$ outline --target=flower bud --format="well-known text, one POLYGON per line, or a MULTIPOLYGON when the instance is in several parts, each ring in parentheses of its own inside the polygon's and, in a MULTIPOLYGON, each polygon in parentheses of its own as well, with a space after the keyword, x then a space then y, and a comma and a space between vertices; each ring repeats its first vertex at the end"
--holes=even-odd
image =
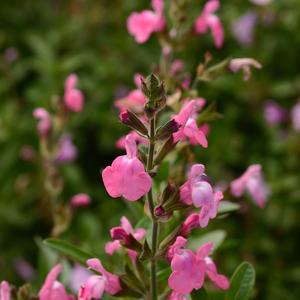
POLYGON ((169 138, 172 134, 178 131, 181 125, 178 123, 173 119, 171 120, 162 126, 158 129, 156 135, 156 139, 161 140, 165 140, 169 138))
POLYGON ((194 213, 187 217, 187 218, 184 222, 181 229, 180 234, 181 235, 185 237, 187 237, 191 231, 193 229, 199 227, 199 215, 195 213, 194 213))
POLYGON ((128 110, 124 111, 122 111, 119 116, 122 123, 132 128, 142 135, 146 135, 148 134, 148 130, 144 124, 138 117, 137 115, 132 112, 128 110))

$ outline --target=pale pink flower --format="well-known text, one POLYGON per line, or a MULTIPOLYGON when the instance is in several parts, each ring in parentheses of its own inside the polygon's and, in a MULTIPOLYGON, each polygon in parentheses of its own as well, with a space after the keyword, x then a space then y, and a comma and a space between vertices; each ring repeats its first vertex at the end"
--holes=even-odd
POLYGON ((269 194, 269 190, 263 178, 261 165, 257 164, 249 166, 242 176, 238 178, 231 182, 230 187, 231 192, 234 197, 239 197, 246 191, 248 191, 256 203, 260 208, 264 207, 267 200, 269 194))
POLYGON ((184 64, 182 60, 178 59, 177 59, 173 61, 170 67, 170 71, 173 76, 181 72, 184 68, 184 64))
POLYGON ((293 127, 296 131, 300 131, 300 101, 298 101, 298 103, 292 108, 291 115, 293 127))
POLYGON ((2 281, 0 284, 0 300, 11 300, 11 289, 8 282, 6 281, 2 281))
POLYGON ((60 139, 58 143, 58 148, 55 158, 56 163, 61 164, 72 162, 76 157, 78 152, 76 146, 73 144, 71 136, 67 134, 64 134, 60 139))
POLYGON ((143 43, 148 40, 152 33, 159 32, 164 30, 165 24, 165 20, 163 14, 163 0, 152 0, 152 6, 154 11, 149 10, 145 10, 139 13, 135 12, 131 14, 128 18, 127 23, 127 27, 128 31, 135 39, 137 43, 143 43))
MULTIPOLYGON (((148 139, 145 138, 140 135, 135 131, 132 131, 127 134, 129 134, 133 137, 137 144, 139 144, 148 145, 149 143, 148 139)), ((116 143, 116 147, 120 149, 125 149, 126 140, 126 136, 128 135, 126 135, 119 138, 116 143)))
POLYGON ((243 71, 244 75, 244 79, 245 81, 250 79, 251 74, 251 70, 250 67, 253 67, 257 69, 261 69, 262 67, 262 65, 257 61, 251 58, 235 58, 237 59, 233 59, 230 61, 229 68, 230 70, 235 73, 241 70, 243 71))
POLYGON ((149 191, 152 185, 152 180, 148 173, 145 170, 143 163, 137 158, 138 152, 136 142, 134 138, 130 134, 126 138, 126 155, 119 156, 113 161, 112 165, 105 168, 102 173, 103 182, 108 193, 111 197, 115 198, 123 196, 126 199, 130 201, 136 201, 144 195, 149 191))
POLYGON ((269 100, 265 103, 264 108, 264 117, 268 124, 272 126, 275 125, 279 124, 285 120, 287 115, 287 112, 276 102, 272 100, 269 100))
POLYGON ((220 5, 220 4, 219 0, 209 0, 205 5, 203 9, 202 14, 196 19, 194 27, 195 27, 195 32, 198 34, 203 34, 207 32, 209 28, 210 29, 212 33, 215 45, 218 48, 222 47, 224 39, 224 32, 223 27, 219 18, 214 13, 219 9, 220 5))
POLYGON ((78 292, 82 286, 92 274, 93 273, 89 270, 78 264, 75 264, 71 271, 69 278, 69 283, 70 289, 74 292, 78 292))
POLYGON ((266 5, 270 4, 273 0, 250 0, 250 2, 252 2, 254 4, 263 6, 266 5))
POLYGON ((40 136, 45 137, 48 135, 51 129, 52 125, 52 119, 50 114, 43 108, 36 108, 33 113, 34 119, 35 117, 38 121, 38 125, 37 125, 40 136))
POLYGON ((178 115, 174 116, 173 119, 181 126, 177 132, 173 134, 174 142, 181 140, 185 140, 188 138, 192 144, 200 144, 202 147, 207 148, 208 144, 206 137, 202 130, 198 126, 196 120, 197 115, 197 111, 199 103, 196 98, 196 100, 192 100, 184 104, 181 110, 178 115))
POLYGON ((70 202, 71 206, 75 208, 80 207, 85 207, 90 205, 91 201, 91 200, 90 196, 84 193, 80 193, 75 195, 70 199, 70 202))
POLYGON ((172 291, 168 299, 169 300, 188 300, 191 299, 187 296, 189 295, 183 295, 185 294, 178 293, 174 291, 172 291))
POLYGON ((99 259, 93 258, 86 261, 89 268, 101 274, 100 275, 91 279, 89 278, 86 283, 82 286, 80 292, 79 290, 79 295, 82 295, 82 298, 78 298, 81 300, 91 300, 87 297, 92 297, 98 299, 100 299, 103 293, 103 290, 110 295, 115 295, 121 290, 121 286, 120 281, 118 276, 106 271, 99 259), (98 294, 98 298, 92 293, 98 294))
MULTIPOLYGON (((105 252, 109 255, 113 255, 115 251, 116 251, 121 248, 121 245, 120 240, 127 239, 125 238, 129 239, 130 234, 131 235, 138 241, 142 240, 144 237, 146 233, 145 229, 141 228, 138 228, 134 230, 132 226, 127 218, 123 216, 121 219, 121 226, 112 228, 110 232, 111 232, 111 237, 116 240, 106 243, 105 248, 105 252), (124 231, 124 235, 123 239, 118 238, 117 240, 114 232, 119 229, 121 229, 124 231)), ((136 251, 134 251, 130 249, 128 249, 128 254, 132 261, 134 262, 136 259, 137 255, 136 251)))
POLYGON ((64 102, 67 109, 74 112, 78 112, 82 111, 84 103, 84 97, 82 92, 75 87, 77 83, 78 79, 77 75, 75 74, 70 74, 67 78, 65 83, 65 87, 64 102))
POLYGON ((62 283, 56 280, 58 276, 61 271, 62 266, 59 264, 54 267, 51 270, 48 274, 46 278, 42 287, 39 292, 39 300, 58 300, 56 299, 65 300, 72 300, 75 298, 72 296, 67 294, 66 290, 62 283))

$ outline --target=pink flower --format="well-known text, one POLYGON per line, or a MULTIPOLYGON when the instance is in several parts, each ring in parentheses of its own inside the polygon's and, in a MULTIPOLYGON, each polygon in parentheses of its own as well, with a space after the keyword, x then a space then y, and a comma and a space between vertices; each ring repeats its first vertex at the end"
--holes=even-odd
POLYGON ((222 47, 224 39, 224 31, 221 23, 219 17, 218 17, 213 13, 220 8, 220 4, 219 0, 209 0, 205 5, 202 14, 196 19, 195 26, 195 30, 197 34, 203 34, 207 32, 209 28, 210 29, 212 33, 215 45, 218 48, 222 47))
POLYGON ((71 206, 75 208, 80 207, 85 207, 90 205, 91 201, 91 200, 90 196, 84 193, 80 193, 75 195, 70 199, 71 206))
POLYGON ((86 282, 88 278, 92 275, 92 272, 90 271, 78 264, 76 264, 72 269, 69 278, 69 285, 72 291, 76 292, 80 289, 84 282, 86 282))
POLYGON ((51 270, 48 274, 44 283, 42 287, 39 292, 39 299, 42 300, 58 300, 56 299, 65 300, 74 300, 73 296, 68 295, 63 284, 56 280, 58 276, 61 271, 61 265, 59 264, 54 267, 51 270))
POLYGON ((43 108, 36 108, 33 113, 33 116, 37 119, 39 120, 38 125, 37 125, 40 136, 45 137, 48 135, 51 129, 52 125, 52 120, 50 114, 43 108))
POLYGON ((271 125, 271 126, 279 124, 285 120, 287 115, 286 111, 282 108, 279 104, 272 100, 268 100, 270 101, 267 101, 264 107, 264 117, 269 125, 271 125))
POLYGON ((78 112, 82 111, 84 102, 84 97, 82 92, 75 87, 77 83, 78 79, 76 74, 70 74, 67 78, 65 83, 65 87, 64 102, 67 109, 74 112, 78 112))
POLYGON ((10 300, 11 298, 11 289, 8 283, 9 282, 3 281, 0 284, 0 300, 10 300))
MULTIPOLYGON (((203 285, 205 277, 205 273, 220 289, 228 289, 229 285, 229 281, 225 276, 218 274, 216 267, 214 263, 209 256, 212 248, 212 243, 207 243, 200 247, 195 254, 190 250, 183 248, 185 246, 186 240, 179 236, 171 247, 173 253, 173 257, 171 257, 171 266, 172 272, 168 280, 168 285, 173 291, 173 298, 169 299, 184 299, 183 297, 191 293, 193 289, 200 289, 203 285)), ((168 253, 170 253, 170 249, 168 253)))
POLYGON ((202 130, 198 126, 196 120, 197 111, 199 103, 196 98, 196 100, 192 100, 186 103, 181 110, 178 115, 173 117, 176 122, 181 126, 177 132, 173 134, 174 142, 176 142, 180 140, 184 140, 188 138, 192 144, 199 144, 205 148, 207 148, 208 144, 206 137, 202 130))
POLYGON ((291 112, 291 115, 293 127, 296 131, 300 131, 300 101, 298 101, 298 102, 293 108, 291 112))
MULTIPOLYGON (((143 239, 146 233, 146 231, 142 228, 137 228, 135 231, 127 218, 123 216, 121 219, 121 226, 112 228, 110 232, 111 232, 111 236, 114 240, 105 244, 105 252, 109 255, 113 255, 115 251, 116 251, 121 248, 121 244, 120 241, 123 240, 123 241, 128 239, 130 244, 130 235, 134 237, 137 241, 139 241, 143 239), (117 232, 121 229, 123 233, 122 232, 123 237, 121 239, 120 234, 121 233, 117 234, 117 232)), ((136 259, 137 255, 136 251, 134 251, 130 249, 128 249, 128 254, 132 261, 134 262, 136 259)))
POLYGON ((255 60, 251 58, 236 58, 238 59, 233 59, 230 61, 229 68, 231 71, 235 73, 239 71, 239 70, 243 70, 244 75, 244 79, 245 81, 250 79, 251 74, 251 70, 250 68, 251 66, 257 69, 261 69, 262 67, 262 65, 258 62, 255 60))
POLYGON ((74 145, 72 141, 71 136, 66 134, 61 137, 58 144, 58 150, 55 157, 55 161, 59 164, 63 164, 66 163, 71 162, 76 158, 77 154, 77 149, 75 145, 74 145))
POLYGON ((163 30, 165 26, 165 20, 163 16, 163 0, 152 0, 152 6, 154 11, 146 10, 139 13, 135 12, 130 15, 127 21, 127 27, 128 31, 135 39, 137 43, 143 43, 147 41, 151 35, 151 34, 155 32, 159 32, 163 30))
POLYGON ((121 286, 120 281, 118 276, 106 271, 99 259, 94 258, 87 260, 87 264, 89 268, 101 274, 99 275, 94 275, 90 276, 83 286, 81 288, 79 292, 79 300, 89 300, 93 298, 97 299, 101 298, 104 291, 110 295, 115 295, 121 290, 121 286))
POLYGON ((259 207, 264 207, 267 200, 269 194, 269 190, 265 182, 262 174, 261 165, 255 164, 248 167, 244 174, 240 177, 231 182, 230 187, 232 195, 236 197, 240 197, 245 191, 245 190, 249 192, 252 197, 259 207))
MULTIPOLYGON (((149 141, 145 138, 140 135, 135 131, 132 131, 128 133, 128 135, 130 134, 133 138, 137 144, 149 145, 149 141)), ((126 140, 126 136, 123 136, 117 140, 116 144, 117 148, 121 149, 125 149, 126 140)))
POLYGON ((126 155, 119 156, 113 161, 112 165, 105 168, 102 173, 103 182, 108 193, 111 197, 115 198, 123 196, 126 199, 130 201, 136 201, 144 195, 149 191, 152 185, 152 180, 150 176, 145 171, 144 165, 137 157, 138 152, 137 149, 136 142, 132 136, 128 135, 126 138, 126 155))
POLYGON ((175 292, 176 291, 172 291, 168 299, 169 300, 186 300, 190 299, 190 298, 183 294, 175 292))

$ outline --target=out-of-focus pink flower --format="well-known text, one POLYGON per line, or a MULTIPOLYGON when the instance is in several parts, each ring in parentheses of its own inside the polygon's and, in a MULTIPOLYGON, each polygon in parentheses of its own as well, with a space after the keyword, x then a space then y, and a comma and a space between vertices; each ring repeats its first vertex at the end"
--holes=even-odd
POLYGON ((31 147, 33 146, 27 145, 23 145, 20 151, 20 156, 24 161, 28 161, 32 160, 35 154, 35 152, 33 148, 31 147))
POLYGON ((222 47, 224 39, 224 32, 223 27, 219 18, 214 13, 219 9, 220 5, 220 4, 219 0, 209 0, 205 5, 203 9, 202 14, 196 19, 195 26, 195 32, 198 34, 203 34, 207 32, 209 28, 210 29, 212 33, 215 45, 218 48, 222 47))
POLYGON ((171 266, 172 272, 168 281, 169 287, 174 291, 174 298, 170 299, 185 299, 183 297, 191 293, 193 289, 199 289, 203 286, 205 274, 221 289, 229 289, 229 281, 225 276, 218 274, 216 267, 209 255, 213 246, 211 242, 205 244, 200 247, 195 254, 190 249, 185 249, 186 239, 179 236, 169 250, 168 253, 174 255, 170 257, 171 261, 171 266), (182 298, 176 298, 175 296, 180 297, 182 298))
POLYGON ((72 300, 75 298, 72 296, 68 295, 65 288, 62 283, 56 280, 58 276, 61 271, 61 265, 59 264, 54 267, 51 270, 48 274, 45 281, 42 287, 39 292, 39 299, 42 300, 55 300, 59 299, 64 300, 72 300))
POLYGON ((71 271, 69 278, 69 283, 68 283, 70 287, 73 292, 77 292, 79 291, 81 287, 92 274, 92 272, 90 271, 78 264, 76 264, 71 271))
POLYGON ((82 111, 84 103, 84 97, 82 92, 75 87, 77 83, 78 79, 77 75, 75 74, 70 74, 67 78, 65 83, 65 87, 64 102, 67 109, 74 112, 78 112, 82 111))
POLYGON ((291 112, 291 115, 293 127, 296 131, 300 131, 300 101, 298 101, 298 102, 293 108, 291 112))
POLYGON ((273 0, 250 0, 250 2, 254 3, 254 4, 263 6, 266 5, 270 4, 273 0))
POLYGON ((267 200, 269 194, 269 190, 263 178, 261 165, 255 164, 248 167, 244 174, 240 177, 231 182, 230 187, 231 192, 234 197, 239 197, 246 191, 248 191, 256 203, 260 208, 264 207, 267 200))
POLYGON ((74 207, 85 207, 90 205, 91 201, 91 200, 90 196, 84 193, 80 193, 75 195, 70 199, 71 206, 74 207))
POLYGON ((174 142, 176 142, 180 140, 184 140, 188 138, 192 144, 199 144, 205 148, 209 145, 208 144, 206 137, 202 130, 198 126, 196 120, 197 110, 199 103, 196 98, 196 100, 192 100, 186 103, 181 110, 178 115, 174 116, 173 119, 181 126, 177 132, 173 134, 174 142))
POLYGON ((254 30, 257 23, 257 15, 256 13, 252 11, 248 11, 240 17, 234 21, 231 27, 231 30, 236 40, 243 46, 248 46, 252 44, 253 43, 254 35, 254 30))
POLYGON ((8 282, 6 281, 2 281, 0 284, 0 299, 3 300, 10 300, 11 298, 11 289, 8 282))
POLYGON ((287 116, 287 114, 286 110, 282 108, 279 104, 272 100, 268 100, 265 104, 264 109, 264 117, 268 124, 272 126, 275 125, 279 124, 285 120, 287 116))
POLYGON ((38 121, 38 125, 37 125, 40 136, 45 137, 48 135, 51 129, 52 125, 52 120, 50 114, 43 108, 36 108, 33 113, 34 119, 35 117, 38 121))
POLYGON ((173 61, 170 67, 170 71, 173 76, 179 73, 180 72, 184 69, 184 64, 182 60, 178 59, 177 59, 173 61))
POLYGON ((127 27, 128 31, 135 39, 137 43, 143 43, 148 40, 152 33, 157 32, 164 30, 165 24, 165 20, 163 14, 163 7, 164 5, 163 0, 152 0, 152 6, 154 11, 146 10, 139 13, 135 12, 131 14, 128 18, 127 23, 127 27))
POLYGON ((77 154, 77 149, 75 145, 73 144, 71 136, 67 134, 64 134, 60 139, 58 145, 58 149, 55 157, 55 161, 59 164, 63 164, 66 163, 71 162, 76 158, 77 154))
POLYGON ((126 199, 130 201, 136 201, 144 195, 149 191, 152 185, 152 180, 148 173, 146 172, 143 164, 137 157, 138 152, 135 139, 129 134, 126 138, 125 148, 126 146, 126 155, 119 156, 113 161, 112 165, 105 168, 102 173, 103 182, 108 193, 111 197, 115 198, 123 196, 126 199))
POLYGON ((34 277, 35 275, 35 271, 29 262, 28 262, 22 258, 17 258, 15 262, 15 266, 17 273, 21 276, 24 281, 31 281, 34 277))
MULTIPOLYGON (((102 286, 103 286, 104 283, 104 291, 110 295, 114 295, 118 293, 121 289, 120 281, 118 276, 106 271, 99 259, 94 258, 92 259, 87 260, 87 264, 89 268, 101 274, 101 281, 98 279, 98 284, 102 286)), ((90 287, 85 285, 81 288, 90 289, 90 287)), ((91 300, 88 298, 84 298, 81 300, 91 300)), ((96 288, 95 284, 92 285, 94 289, 96 288)), ((98 288, 101 292, 102 287, 98 287, 98 288)))
MULTIPOLYGON (((132 227, 132 226, 127 218, 123 216, 121 219, 121 226, 112 228, 110 232, 111 232, 111 237, 116 240, 106 243, 105 248, 105 252, 109 255, 113 255, 115 251, 116 251, 121 248, 121 244, 120 242, 121 238, 116 238, 115 233, 116 230, 121 229, 124 231, 125 239, 132 235, 135 239, 139 241, 143 239, 146 233, 145 229, 141 228, 137 228, 135 231, 132 227)), ((135 261, 137 254, 136 252, 130 249, 128 249, 128 254, 132 261, 135 261)))
POLYGON ((253 67, 257 69, 261 69, 262 67, 262 65, 257 61, 251 58, 235 58, 237 59, 233 59, 230 61, 229 68, 230 70, 235 73, 241 70, 243 71, 244 75, 244 79, 245 81, 250 79, 251 74, 251 70, 250 67, 253 67))
POLYGON ((10 47, 6 48, 3 55, 4 59, 7 63, 12 63, 17 60, 19 55, 18 50, 14 47, 10 47))
MULTIPOLYGON (((141 136, 135 131, 132 131, 127 134, 129 134, 133 137, 137 144, 149 145, 149 141, 145 138, 141 136)), ((119 149, 125 149, 126 136, 123 136, 117 140, 116 145, 119 149)))

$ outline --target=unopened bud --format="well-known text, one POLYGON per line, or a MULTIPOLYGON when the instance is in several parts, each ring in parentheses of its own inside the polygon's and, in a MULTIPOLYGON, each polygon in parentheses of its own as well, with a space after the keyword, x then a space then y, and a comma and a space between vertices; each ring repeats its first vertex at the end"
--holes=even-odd
POLYGON ((199 221, 199 215, 195 213, 194 213, 187 217, 187 218, 184 222, 181 229, 180 234, 181 235, 185 237, 187 237, 191 231, 192 229, 197 228, 200 226, 199 221))
POLYGON ((119 116, 122 123, 132 128, 138 132, 143 135, 147 135, 148 134, 148 130, 144 124, 138 117, 137 115, 132 112, 128 110, 121 112, 119 116))
POLYGON ((169 138, 172 134, 178 131, 181 125, 178 123, 173 119, 171 120, 162 126, 157 130, 156 137, 159 140, 165 140, 169 138))

